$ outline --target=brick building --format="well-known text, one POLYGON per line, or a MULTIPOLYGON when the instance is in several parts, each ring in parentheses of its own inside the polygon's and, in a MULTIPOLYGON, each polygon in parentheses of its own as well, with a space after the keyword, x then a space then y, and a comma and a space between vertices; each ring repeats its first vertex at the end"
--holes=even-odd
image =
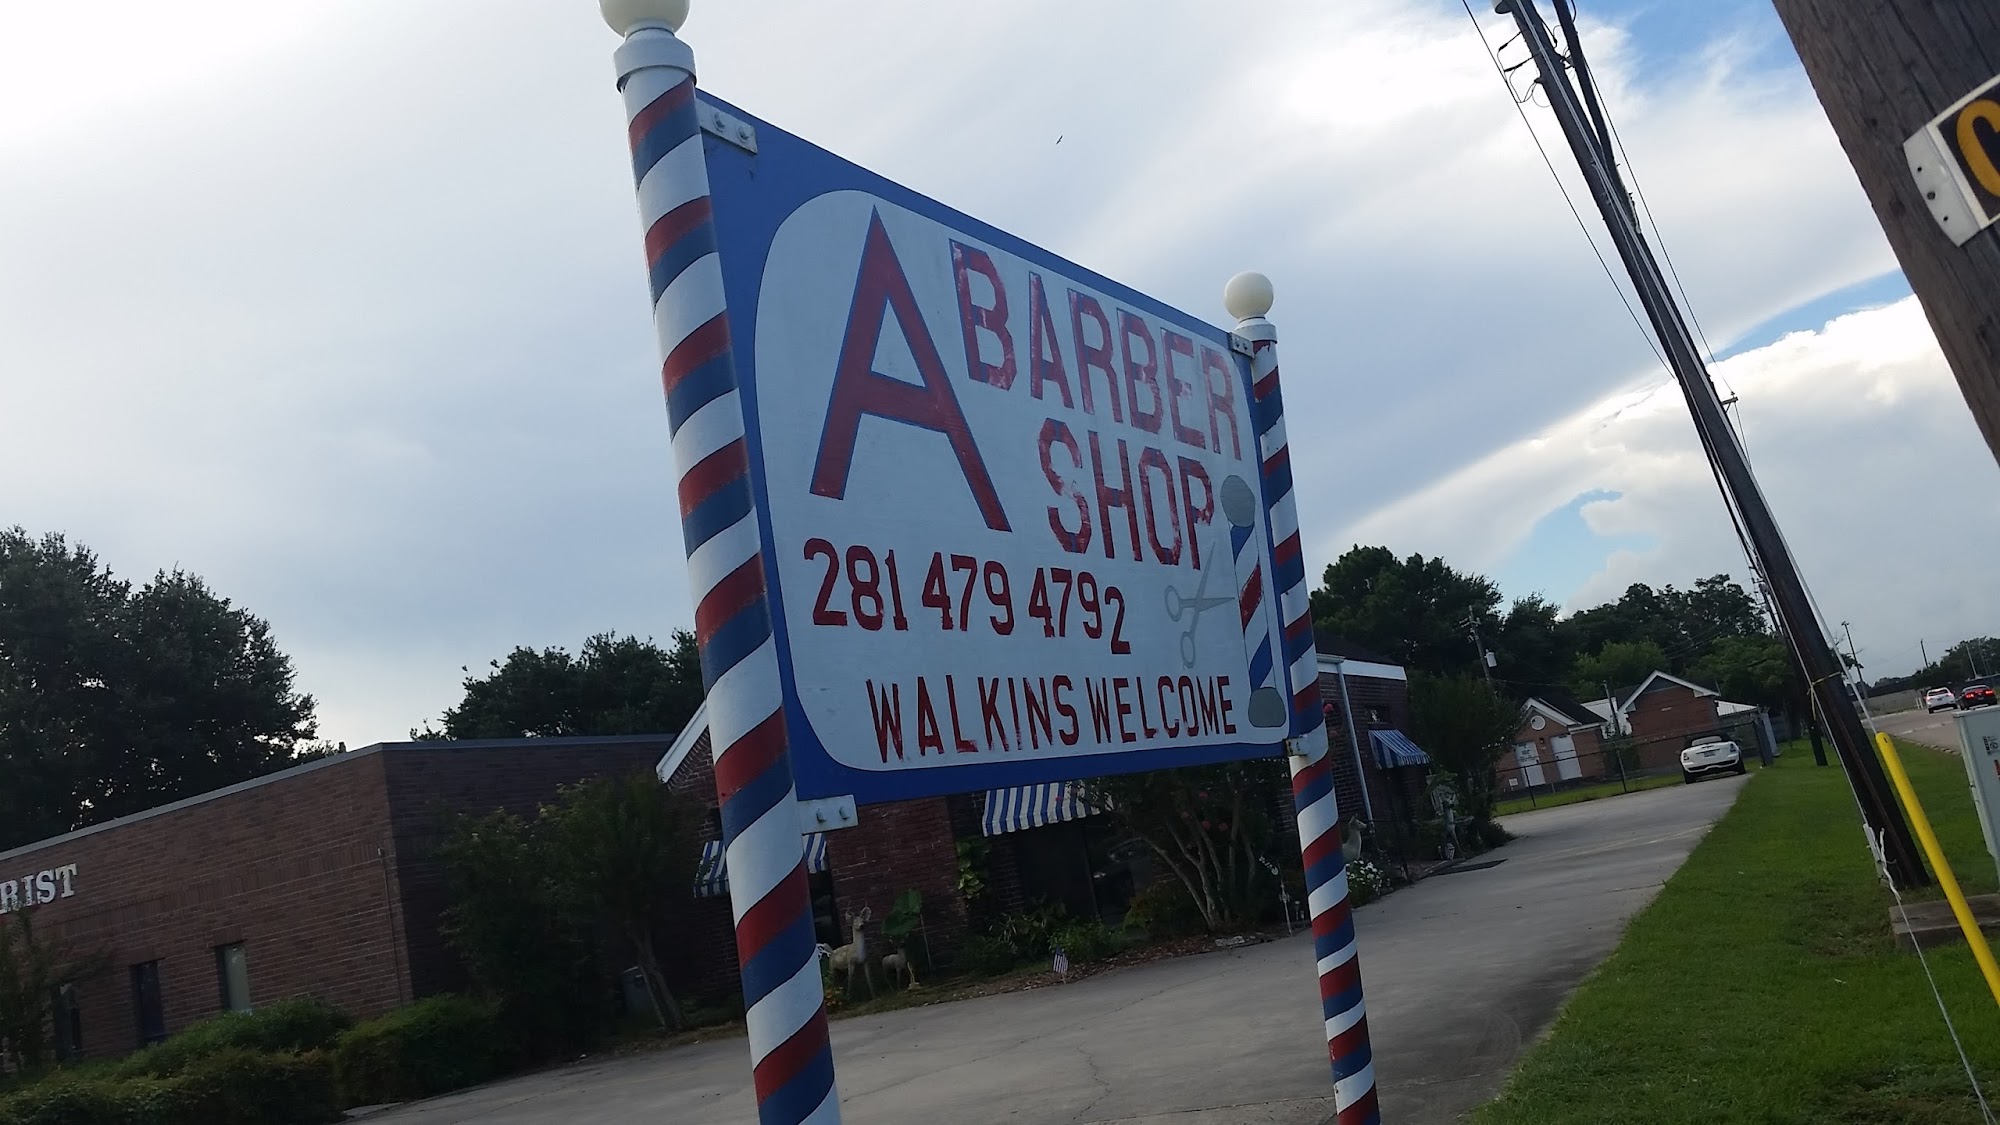
POLYGON ((1519 725, 1514 735, 1512 756, 1503 756, 1495 770, 1501 795, 1515 789, 1617 776, 1617 764, 1603 752, 1603 720, 1584 704, 1560 692, 1545 691, 1524 701, 1519 725))
POLYGON ((1343 818, 1360 815, 1382 829, 1430 817, 1423 790, 1430 759, 1407 737, 1411 726, 1407 670, 1385 657, 1322 631, 1316 635, 1321 689, 1333 766, 1336 801, 1343 818), (1348 737, 1348 711, 1353 719, 1353 738, 1348 737))
POLYGON ((363 1019, 417 997, 464 986, 463 971, 438 932, 446 897, 442 870, 430 855, 451 813, 505 808, 527 813, 554 796, 558 786, 591 777, 647 769, 670 744, 663 737, 378 744, 1 853, 0 910, 30 910, 36 927, 58 934, 77 951, 102 955, 109 970, 65 989, 59 1001, 58 1041, 65 1057, 101 1057, 123 1053, 227 1009, 240 1009, 299 994, 317 995, 363 1019))
MULTIPOLYGON (((1148 852, 1060 783, 862 806, 856 826, 807 836, 806 853, 818 940, 835 946, 849 941, 842 919, 867 907, 872 957, 887 951, 878 932, 893 901, 906 889, 923 895, 925 935, 932 958, 948 957, 967 934, 999 916, 1043 902, 1061 904, 1075 917, 1117 922, 1133 893, 1158 874, 1148 852), (984 892, 970 904, 960 890, 962 849, 984 892)), ((1337 800, 1343 815, 1368 815, 1379 826, 1429 815, 1422 787, 1428 759, 1408 741, 1409 706, 1406 671, 1384 658, 1334 637, 1320 636, 1320 666, 1337 800), (1350 743, 1344 711, 1352 710, 1355 737, 1350 743)), ((658 763, 658 774, 670 787, 704 799, 712 809, 704 857, 713 865, 697 902, 670 940, 698 996, 724 997, 738 986, 731 913, 720 857, 720 820, 704 709, 658 763)), ((1280 824, 1290 821, 1289 805, 1270 810, 1280 824)))

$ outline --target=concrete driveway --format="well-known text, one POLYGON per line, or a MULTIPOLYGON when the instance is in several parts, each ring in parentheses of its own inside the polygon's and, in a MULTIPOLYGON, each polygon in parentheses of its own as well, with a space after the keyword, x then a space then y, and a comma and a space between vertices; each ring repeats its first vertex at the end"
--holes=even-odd
MULTIPOLYGON (((1309 939, 1299 938, 1136 967, 1063 986, 834 1022, 833 1035, 845 1119, 868 1125, 1096 1123, 1130 1125, 1317 1125, 1333 1113, 1309 939)), ((1627 919, 1647 903, 1746 782, 1730 778, 1517 815, 1504 821, 1519 839, 1489 857, 1497 866, 1435 877, 1358 912, 1362 962, 1384 1118, 1390 1123, 1447 1122, 1492 1096, 1522 1049, 1550 1024, 1566 994, 1614 947, 1627 919)), ((533 1075, 373 1115, 371 1125, 629 1125, 741 1125, 755 1120, 745 1043, 731 1039, 533 1075)))

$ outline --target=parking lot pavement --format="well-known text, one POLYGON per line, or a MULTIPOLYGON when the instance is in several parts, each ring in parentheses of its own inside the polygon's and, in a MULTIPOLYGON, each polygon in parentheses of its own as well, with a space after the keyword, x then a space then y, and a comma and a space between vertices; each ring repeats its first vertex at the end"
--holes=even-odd
MULTIPOLYGON (((1124 969, 1068 985, 834 1022, 833 1035, 845 1119, 858 1125, 1039 1125, 1046 1122, 1139 1125, 1317 1125, 1333 1113, 1310 939, 1302 937, 1124 969)), ((1747 781, 1729 778, 1516 815, 1503 821, 1519 838, 1491 856, 1494 866, 1433 877, 1358 912, 1362 964, 1385 1121, 1447 1122, 1495 1094, 1513 1060, 1553 1019, 1565 995, 1614 947, 1628 918, 1646 904, 1747 781)), ((732 1125, 755 1121, 745 1043, 731 1039, 544 1072, 369 1116, 372 1125, 624 1125, 635 1122, 732 1125)))
POLYGON ((1872 729, 1889 733, 1893 736, 1945 749, 1957 754, 1961 750, 1956 711, 1929 713, 1920 709, 1874 716, 1871 722, 1872 729))

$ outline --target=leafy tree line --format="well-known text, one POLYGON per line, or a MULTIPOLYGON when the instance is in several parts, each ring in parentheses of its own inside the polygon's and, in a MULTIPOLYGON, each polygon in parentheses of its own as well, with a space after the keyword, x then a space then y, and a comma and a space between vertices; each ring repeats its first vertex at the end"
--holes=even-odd
POLYGON ((209 588, 202 578, 175 567, 138 586, 115 575, 91 550, 56 533, 36 537, 17 526, 0 530, 0 851, 239 782, 327 752, 315 737, 314 699, 296 690, 291 661, 279 650, 267 623, 209 588))
POLYGON ((1492 678, 1509 696, 1522 697, 1539 690, 1560 689, 1588 699, 1635 685, 1652 671, 1661 670, 1713 687, 1732 700, 1782 708, 1792 706, 1797 695, 1788 652, 1768 628, 1757 600, 1725 574, 1699 579, 1689 589, 1632 584, 1617 601, 1561 617, 1557 606, 1536 594, 1505 603, 1493 580, 1418 554, 1401 559, 1386 548, 1356 546, 1327 568, 1322 586, 1311 595, 1315 625, 1391 657, 1411 670, 1441 676, 1478 676, 1480 671, 1472 628, 1496 659, 1492 678))
POLYGON ((1950 646, 1934 661, 1905 676, 1884 676, 1869 682, 1869 695, 1877 695, 1911 689, 1921 690, 1939 686, 1958 687, 1972 680, 2000 674, 2000 640, 1982 636, 1963 640, 1950 646))

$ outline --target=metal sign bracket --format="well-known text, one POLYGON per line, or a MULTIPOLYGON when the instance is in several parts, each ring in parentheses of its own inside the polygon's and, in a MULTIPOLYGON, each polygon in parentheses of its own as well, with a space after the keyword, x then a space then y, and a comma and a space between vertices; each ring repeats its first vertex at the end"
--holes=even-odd
POLYGON ((756 131, 752 125, 721 110, 711 103, 701 99, 698 103, 698 115, 702 131, 753 154, 759 152, 756 131))

